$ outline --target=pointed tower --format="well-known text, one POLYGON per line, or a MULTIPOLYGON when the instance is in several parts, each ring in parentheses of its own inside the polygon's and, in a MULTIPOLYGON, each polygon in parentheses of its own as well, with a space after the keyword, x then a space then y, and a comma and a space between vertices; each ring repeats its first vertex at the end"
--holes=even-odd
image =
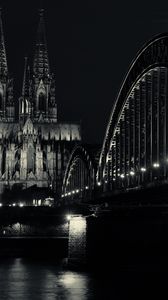
POLYGON ((28 64, 28 59, 29 58, 25 57, 24 70, 23 78, 22 91, 22 95, 23 97, 27 97, 27 99, 30 95, 29 94, 30 76, 30 68, 28 64))
POLYGON ((0 9, 0 76, 2 77, 7 76, 8 72, 7 62, 6 53, 4 38, 3 28, 2 21, 2 9, 0 9))
POLYGON ((39 23, 37 32, 37 36, 33 64, 33 98, 34 106, 33 113, 35 121, 44 122, 57 122, 57 110, 55 98, 55 80, 53 74, 51 74, 50 69, 48 55, 45 27, 44 16, 44 10, 40 8, 39 13, 39 23))
POLYGON ((49 63, 47 46, 46 37, 45 25, 44 18, 44 11, 45 10, 41 9, 39 11, 39 16, 40 18, 37 32, 37 36, 36 43, 34 59, 33 66, 33 71, 34 75, 40 78, 44 78, 49 76, 50 74, 50 70, 49 63))
POLYGON ((9 78, 7 62, 5 45, 3 29, 2 20, 2 9, 0 9, 0 119, 4 121, 14 121, 15 110, 14 106, 13 93, 13 79, 9 78))
POLYGON ((32 101, 31 92, 31 87, 30 72, 30 68, 28 64, 28 60, 26 56, 25 58, 24 71, 23 78, 22 91, 22 95, 19 100, 19 117, 20 121, 26 121, 28 117, 30 117, 32 114, 33 105, 32 101))

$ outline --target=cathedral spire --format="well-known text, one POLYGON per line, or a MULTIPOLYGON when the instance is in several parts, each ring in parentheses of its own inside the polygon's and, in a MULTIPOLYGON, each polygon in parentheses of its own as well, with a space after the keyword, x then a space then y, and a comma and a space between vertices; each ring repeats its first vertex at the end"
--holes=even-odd
POLYGON ((29 96, 29 85, 30 81, 29 83, 30 77, 30 69, 28 65, 28 59, 29 58, 25 57, 24 72, 23 79, 22 94, 23 98, 25 96, 29 96))
POLYGON ((2 10, 0 7, 0 73, 1 77, 3 75, 7 75, 8 71, 7 63, 6 52, 5 48, 4 35, 3 31, 2 18, 2 10))
POLYGON ((36 43, 34 59, 33 66, 33 71, 34 75, 41 78, 49 75, 50 71, 49 68, 49 63, 47 46, 45 29, 44 14, 44 9, 39 9, 39 16, 40 18, 37 32, 37 36, 36 43))

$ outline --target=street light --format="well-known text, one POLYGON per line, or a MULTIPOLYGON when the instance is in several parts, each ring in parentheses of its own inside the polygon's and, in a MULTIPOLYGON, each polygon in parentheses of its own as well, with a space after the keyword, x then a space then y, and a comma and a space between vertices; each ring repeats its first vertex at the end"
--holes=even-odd
POLYGON ((72 216, 69 214, 66 216, 66 218, 69 222, 70 221, 72 216))
POLYGON ((159 163, 155 163, 154 162, 153 167, 156 168, 160 167, 160 164, 159 163))

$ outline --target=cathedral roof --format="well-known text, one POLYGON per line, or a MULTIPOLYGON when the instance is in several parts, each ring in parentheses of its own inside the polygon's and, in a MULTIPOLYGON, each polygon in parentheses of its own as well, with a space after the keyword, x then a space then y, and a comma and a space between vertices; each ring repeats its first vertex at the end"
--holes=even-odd
POLYGON ((11 123, 7 122, 3 122, 1 123, 0 124, 0 140, 4 138, 7 139, 12 139, 17 136, 18 132, 20 131, 20 127, 19 123, 11 123))
POLYGON ((12 140, 16 138, 20 133, 20 135, 24 134, 25 135, 30 134, 38 136, 41 136, 41 139, 45 141, 76 141, 74 140, 80 141, 81 139, 80 125, 79 124, 57 123, 42 123, 44 124, 37 123, 33 123, 31 119, 29 118, 28 118, 23 126, 22 126, 18 123, 1 122, 0 125, 0 140, 7 139, 12 140))

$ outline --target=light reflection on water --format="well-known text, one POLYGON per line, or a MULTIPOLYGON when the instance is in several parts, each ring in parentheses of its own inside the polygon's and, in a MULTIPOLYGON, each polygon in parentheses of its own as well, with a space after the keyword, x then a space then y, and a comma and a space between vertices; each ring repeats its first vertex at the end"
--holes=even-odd
POLYGON ((50 261, 18 259, 0 259, 0 300, 95 300, 99 299, 103 300, 134 299, 152 299, 152 295, 159 293, 158 299, 162 299, 161 294, 164 290, 164 285, 167 292, 167 269, 164 273, 159 269, 154 270, 154 266, 141 266, 139 271, 137 266, 132 267, 128 265, 128 269, 119 269, 115 271, 110 268, 110 273, 106 272, 100 272, 100 274, 65 270, 61 267, 62 266, 50 261))
POLYGON ((80 299, 81 300, 92 299, 91 295, 91 291, 89 289, 89 284, 90 278, 88 274, 84 273, 76 272, 65 270, 58 266, 51 263, 27 261, 18 258, 11 260, 5 260, 0 262, 0 299, 21 300, 36 299, 47 300, 58 299, 69 300, 73 299, 76 300, 80 299))

